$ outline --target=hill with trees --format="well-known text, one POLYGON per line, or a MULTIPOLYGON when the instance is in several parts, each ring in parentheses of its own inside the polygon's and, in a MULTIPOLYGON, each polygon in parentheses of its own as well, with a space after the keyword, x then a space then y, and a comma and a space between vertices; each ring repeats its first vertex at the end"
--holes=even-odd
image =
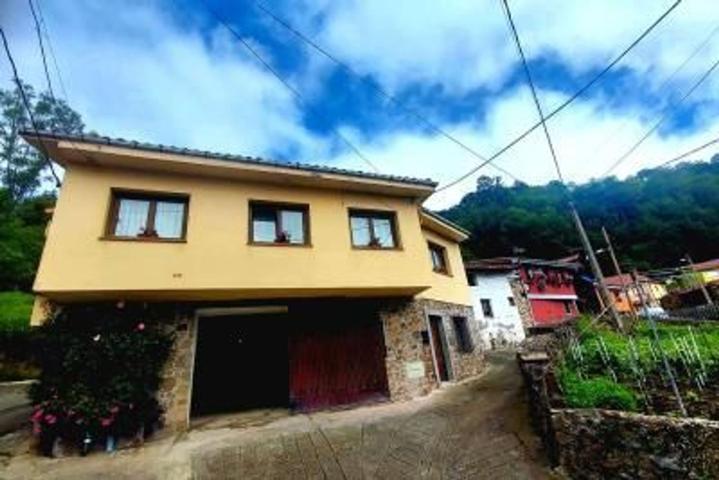
MULTIPOLYGON (((625 268, 646 269, 677 265, 683 254, 690 253, 696 261, 719 257, 719 155, 715 155, 709 162, 689 162, 670 167, 646 169, 624 180, 612 177, 568 187, 595 248, 604 246, 600 228, 605 225, 611 236, 621 262, 625 268)), ((555 258, 578 252, 581 244, 567 209, 566 190, 558 181, 541 186, 530 186, 520 183, 509 186, 502 185, 500 178, 483 176, 478 179, 476 191, 466 195, 459 204, 440 213, 472 232, 472 237, 464 244, 465 254, 471 258, 513 255, 513 248, 523 248, 526 256, 555 258)))

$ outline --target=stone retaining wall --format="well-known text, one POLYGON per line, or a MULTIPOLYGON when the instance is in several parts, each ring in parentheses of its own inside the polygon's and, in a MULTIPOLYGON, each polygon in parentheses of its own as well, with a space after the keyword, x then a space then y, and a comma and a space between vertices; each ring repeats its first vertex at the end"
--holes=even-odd
POLYGON ((681 419, 663 416, 651 416, 625 412, 591 409, 583 410, 564 409, 552 411, 552 420, 559 449, 559 462, 570 478, 577 479, 633 478, 650 479, 709 479, 719 478, 719 422, 701 419, 681 419))

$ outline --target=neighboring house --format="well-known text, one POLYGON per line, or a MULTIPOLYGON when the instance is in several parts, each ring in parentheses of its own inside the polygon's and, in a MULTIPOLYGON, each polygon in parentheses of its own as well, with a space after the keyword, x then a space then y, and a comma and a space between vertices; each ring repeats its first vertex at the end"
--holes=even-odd
POLYGON ((694 263, 693 268, 694 271, 700 273, 705 284, 719 283, 719 259, 713 259, 702 262, 694 263))
POLYGON ((515 264, 485 262, 480 260, 467 262, 466 267, 468 280, 470 285, 475 318, 479 321, 483 340, 487 348, 498 348, 506 346, 518 345, 525 337, 525 324, 531 324, 531 309, 525 296, 521 295, 521 285, 518 280, 517 268, 515 264), (521 305, 525 318, 525 323, 520 313, 521 305))
POLYGON ((25 133, 23 137, 37 148, 41 143, 65 172, 34 287, 38 296, 32 322, 41 323, 47 310, 65 303, 105 302, 118 308, 129 302, 147 302, 147 308, 172 307, 175 313, 167 321, 177 334, 159 397, 166 410, 166 422, 171 428, 186 429, 191 415, 277 405, 304 410, 378 399, 403 400, 427 394, 442 382, 463 379, 480 373, 483 363, 481 341, 473 314, 459 246, 468 232, 419 206, 437 186, 433 181, 217 154, 97 137, 73 137, 49 133, 25 133))
MULTIPOLYGON (((477 288, 473 290, 473 303, 481 307, 483 298, 491 306, 492 314, 497 307, 503 308, 503 298, 507 288, 490 287, 502 283, 495 272, 502 271, 514 295, 514 301, 525 330, 534 327, 549 326, 560 323, 579 314, 576 303, 577 297, 574 287, 574 276, 581 266, 571 259, 547 260, 510 257, 498 257, 467 262, 468 279, 471 285, 477 284, 477 288), (489 289, 482 289, 481 279, 489 283, 489 289)), ((501 328, 511 317, 516 324, 516 317, 505 314, 502 320, 492 319, 487 327, 492 331, 501 328)), ((482 323, 488 320, 487 313, 475 307, 475 314, 482 323)), ((510 329, 516 332, 516 325, 510 329)))
MULTIPOLYGON (((636 283, 630 274, 623 274, 607 277, 605 277, 605 283, 612 294, 615 307, 619 313, 626 314, 630 314, 641 311, 643 304, 652 309, 657 309, 662 307, 660 301, 667 293, 666 287, 661 283, 653 280, 643 275, 637 275, 636 283)), ((601 299, 601 296, 597 293, 597 298, 601 299)))

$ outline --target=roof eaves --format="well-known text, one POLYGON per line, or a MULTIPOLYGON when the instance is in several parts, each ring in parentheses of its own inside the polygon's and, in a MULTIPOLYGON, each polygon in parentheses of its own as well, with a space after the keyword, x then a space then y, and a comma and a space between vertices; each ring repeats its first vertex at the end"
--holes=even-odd
POLYGON ((472 235, 470 232, 457 224, 434 212, 424 207, 421 207, 421 211, 439 222, 444 224, 460 232, 468 237, 472 235))
POLYGON ((24 130, 19 133, 24 137, 29 137, 41 139, 46 138, 63 141, 88 143, 98 145, 105 145, 124 148, 199 157, 215 160, 219 160, 282 168, 287 168, 311 172, 341 175, 353 177, 409 184, 434 188, 439 184, 428 178, 423 179, 404 176, 374 173, 315 164, 309 164, 298 162, 283 162, 255 157, 222 153, 142 142, 120 138, 114 138, 92 134, 75 135, 45 131, 37 132, 24 130))

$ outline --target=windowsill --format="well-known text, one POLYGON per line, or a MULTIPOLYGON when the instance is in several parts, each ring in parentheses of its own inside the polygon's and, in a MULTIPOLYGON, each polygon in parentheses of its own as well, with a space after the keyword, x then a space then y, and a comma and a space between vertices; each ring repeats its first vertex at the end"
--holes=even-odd
POLYGON ((176 239, 168 238, 142 237, 127 237, 105 236, 101 236, 98 240, 105 241, 134 242, 149 243, 178 243, 182 244, 188 241, 184 238, 180 238, 176 239))
POLYGON ((250 246, 273 247, 283 247, 306 248, 312 248, 312 244, 310 243, 305 244, 276 242, 257 242, 251 241, 247 243, 250 246))
POLYGON ((354 250, 373 251, 402 251, 403 249, 404 248, 398 246, 396 247, 384 247, 362 246, 358 246, 352 245, 352 249, 354 250))
POLYGON ((450 272, 445 270, 441 270, 433 269, 433 273, 434 273, 446 276, 451 278, 453 276, 450 272))

